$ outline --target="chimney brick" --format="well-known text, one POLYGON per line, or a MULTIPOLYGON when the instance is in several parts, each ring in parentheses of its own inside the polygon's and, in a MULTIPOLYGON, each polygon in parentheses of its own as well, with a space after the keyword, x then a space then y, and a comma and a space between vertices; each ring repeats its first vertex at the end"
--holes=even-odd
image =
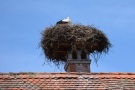
POLYGON ((65 66, 65 71, 68 72, 90 72, 90 60, 68 60, 65 66))

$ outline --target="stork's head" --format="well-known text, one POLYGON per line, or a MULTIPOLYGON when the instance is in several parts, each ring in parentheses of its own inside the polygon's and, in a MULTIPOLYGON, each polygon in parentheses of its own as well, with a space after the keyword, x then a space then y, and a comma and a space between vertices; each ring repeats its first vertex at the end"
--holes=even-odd
POLYGON ((67 19, 70 19, 70 17, 67 17, 67 19))
POLYGON ((67 17, 67 18, 69 21, 70 23, 71 21, 70 17, 67 17))
POLYGON ((72 26, 72 23, 70 17, 67 17, 68 21, 69 19, 68 25, 72 26))

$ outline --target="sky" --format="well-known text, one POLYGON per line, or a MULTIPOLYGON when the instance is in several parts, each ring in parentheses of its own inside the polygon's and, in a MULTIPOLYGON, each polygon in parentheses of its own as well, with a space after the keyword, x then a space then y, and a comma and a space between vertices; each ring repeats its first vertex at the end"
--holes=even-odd
POLYGON ((104 32, 107 36, 113 46, 110 50, 108 54, 104 55, 100 58, 98 62, 98 67, 91 56, 92 61, 90 67, 92 72, 135 72, 135 4, 135 0, 0 0, 0 72, 6 72, 4 73, 13 72, 65 72, 63 64, 58 68, 52 63, 45 62, 44 65, 45 58, 44 54, 39 46, 41 38, 41 33, 46 27, 57 24, 56 22, 69 16, 74 24, 80 23, 84 25, 93 25, 104 32))

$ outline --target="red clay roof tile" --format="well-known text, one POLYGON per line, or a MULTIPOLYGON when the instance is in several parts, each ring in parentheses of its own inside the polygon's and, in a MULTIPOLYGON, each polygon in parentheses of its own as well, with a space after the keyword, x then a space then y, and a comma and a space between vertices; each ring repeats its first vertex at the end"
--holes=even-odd
POLYGON ((0 73, 0 90, 2 89, 3 90, 32 90, 51 89, 58 89, 56 90, 63 89, 92 89, 90 90, 97 89, 104 89, 102 90, 109 89, 135 89, 135 73, 103 73, 105 72, 99 73, 82 73, 78 72, 58 73, 35 73, 31 72, 25 73, 26 72, 22 72, 18 73, 0 73))

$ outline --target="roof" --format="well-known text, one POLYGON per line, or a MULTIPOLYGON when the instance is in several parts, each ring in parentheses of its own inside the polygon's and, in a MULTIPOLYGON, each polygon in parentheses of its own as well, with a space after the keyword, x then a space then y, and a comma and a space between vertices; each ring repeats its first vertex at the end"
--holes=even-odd
POLYGON ((0 90, 41 90, 48 89, 46 90, 59 89, 92 89, 90 90, 97 89, 101 89, 99 90, 105 89, 103 90, 108 89, 114 90, 121 89, 119 90, 128 89, 132 90, 135 89, 135 73, 81 73, 77 72, 61 73, 37 73, 29 72, 27 73, 21 72, 19 73, 0 73, 0 90))

